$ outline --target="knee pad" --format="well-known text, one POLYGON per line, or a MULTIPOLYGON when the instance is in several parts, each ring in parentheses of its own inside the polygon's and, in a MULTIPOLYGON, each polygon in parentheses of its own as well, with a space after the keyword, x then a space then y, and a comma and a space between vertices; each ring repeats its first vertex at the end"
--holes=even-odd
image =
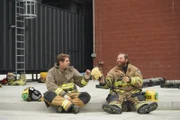
POLYGON ((79 96, 78 97, 79 99, 83 101, 84 104, 86 104, 90 101, 91 97, 87 92, 81 92, 79 96))
POLYGON ((51 91, 48 91, 44 93, 44 99, 48 101, 50 103, 52 103, 53 99, 57 96, 56 93, 55 93, 51 91))

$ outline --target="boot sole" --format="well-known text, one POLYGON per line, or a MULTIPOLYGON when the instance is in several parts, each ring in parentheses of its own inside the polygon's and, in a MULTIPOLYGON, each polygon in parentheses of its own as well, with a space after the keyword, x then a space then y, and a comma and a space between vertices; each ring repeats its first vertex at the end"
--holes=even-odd
POLYGON ((109 105, 103 105, 102 108, 105 112, 112 114, 121 114, 122 112, 123 111, 119 109, 115 109, 113 108, 109 105))
POLYGON ((142 106, 138 111, 139 114, 148 114, 150 111, 150 105, 145 104, 145 105, 142 106))
POLYGON ((157 109, 158 108, 158 104, 155 102, 150 104, 149 103, 150 108, 150 112, 151 112, 157 109))
POLYGON ((63 109, 60 105, 59 107, 56 107, 56 112, 58 113, 62 113, 63 109))
POLYGON ((76 106, 76 107, 73 111, 74 115, 75 114, 79 113, 80 109, 80 108, 76 106))

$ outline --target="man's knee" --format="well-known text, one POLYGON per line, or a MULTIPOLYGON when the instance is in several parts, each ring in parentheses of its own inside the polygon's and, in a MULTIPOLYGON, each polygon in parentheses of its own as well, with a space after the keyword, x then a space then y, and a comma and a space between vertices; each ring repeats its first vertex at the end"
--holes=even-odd
POLYGON ((79 99, 83 101, 84 104, 86 104, 90 101, 91 97, 87 92, 81 92, 79 96, 78 97, 79 99))
POLYGON ((44 99, 50 103, 52 103, 53 99, 57 96, 56 93, 55 93, 51 91, 48 91, 44 93, 44 99))
POLYGON ((113 101, 118 101, 119 100, 119 96, 117 95, 113 95, 109 94, 106 99, 107 102, 109 103, 113 101))

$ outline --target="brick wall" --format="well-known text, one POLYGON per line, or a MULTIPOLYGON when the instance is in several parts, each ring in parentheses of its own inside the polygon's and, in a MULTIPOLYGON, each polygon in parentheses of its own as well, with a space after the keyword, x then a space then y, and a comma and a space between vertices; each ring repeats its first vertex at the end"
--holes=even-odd
POLYGON ((95 14, 96 36, 95 35, 96 43, 95 47, 97 56, 94 61, 94 65, 100 61, 104 61, 104 66, 103 70, 105 75, 112 67, 116 65, 116 58, 119 52, 124 52, 128 54, 130 58, 131 63, 140 68, 144 78, 151 77, 164 77, 168 79, 180 79, 180 0, 95 0, 95 14))

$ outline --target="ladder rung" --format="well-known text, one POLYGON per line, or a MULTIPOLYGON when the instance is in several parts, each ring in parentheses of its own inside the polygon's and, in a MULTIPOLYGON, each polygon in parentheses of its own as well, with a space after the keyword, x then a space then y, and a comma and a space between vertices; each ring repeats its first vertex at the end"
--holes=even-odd
POLYGON ((26 62, 16 62, 19 64, 24 64, 26 62))
POLYGON ((24 57, 26 55, 17 55, 17 57, 24 57))
POLYGON ((17 43, 25 43, 25 41, 17 41, 17 43))
POLYGON ((20 16, 23 17, 23 14, 21 13, 16 13, 18 16, 16 17, 20 17, 20 16))
POLYGON ((24 23, 25 22, 21 20, 17 20, 15 21, 20 22, 24 23))
POLYGON ((17 22, 25 22, 22 20, 17 20, 17 22))
POLYGON ((24 7, 20 6, 15 6, 18 8, 24 9, 24 7))
POLYGON ((25 50, 25 48, 17 48, 17 50, 25 50))
POLYGON ((17 29, 26 29, 23 27, 17 27, 17 29))
POLYGON ((25 36, 22 34, 17 34, 17 36, 25 36))

